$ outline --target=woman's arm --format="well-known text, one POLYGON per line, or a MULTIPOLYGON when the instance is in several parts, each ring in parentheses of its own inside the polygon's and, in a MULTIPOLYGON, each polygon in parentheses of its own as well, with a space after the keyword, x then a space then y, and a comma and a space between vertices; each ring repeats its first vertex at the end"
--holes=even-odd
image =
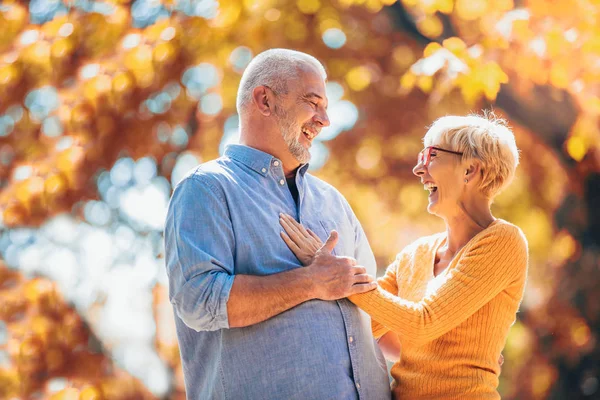
POLYGON ((395 363, 399 361, 400 357, 401 349, 401 344, 400 340, 398 336, 395 332, 389 331, 376 341, 377 342, 386 360, 390 361, 395 363))
POLYGON ((374 291, 348 297, 351 301, 369 314, 374 319, 397 333, 402 341, 419 345, 433 340, 449 331, 464 321, 492 299, 512 282, 525 277, 528 257, 526 240, 518 228, 508 225, 494 226, 461 254, 457 265, 446 276, 447 281, 434 293, 417 302, 408 301, 390 293, 380 287, 374 291))

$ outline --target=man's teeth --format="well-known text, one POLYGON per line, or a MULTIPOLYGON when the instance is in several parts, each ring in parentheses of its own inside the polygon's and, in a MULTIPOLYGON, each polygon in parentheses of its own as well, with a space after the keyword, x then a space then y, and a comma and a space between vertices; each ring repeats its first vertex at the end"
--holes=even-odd
POLYGON ((311 132, 305 129, 302 129, 302 131, 311 141, 313 138, 313 136, 311 132))

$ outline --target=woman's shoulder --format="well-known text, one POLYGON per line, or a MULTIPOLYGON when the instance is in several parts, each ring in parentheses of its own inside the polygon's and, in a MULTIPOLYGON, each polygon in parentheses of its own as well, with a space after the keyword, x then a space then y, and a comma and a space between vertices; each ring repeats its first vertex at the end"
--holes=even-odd
POLYGON ((409 264, 415 260, 430 254, 434 248, 437 248, 440 242, 444 240, 446 236, 446 232, 441 232, 435 234, 421 237, 404 247, 396 256, 396 264, 409 264))
POLYGON ((516 225, 502 219, 496 219, 490 226, 479 234, 479 240, 493 239, 511 242, 519 242, 527 247, 527 240, 522 230, 516 225))
POLYGON ((523 261, 523 263, 514 263, 515 265, 528 264, 528 242, 522 230, 517 226, 507 221, 501 219, 497 219, 487 228, 475 236, 465 247, 466 253, 481 254, 487 254, 488 258, 503 255, 502 258, 507 254, 511 254, 511 256, 523 261))

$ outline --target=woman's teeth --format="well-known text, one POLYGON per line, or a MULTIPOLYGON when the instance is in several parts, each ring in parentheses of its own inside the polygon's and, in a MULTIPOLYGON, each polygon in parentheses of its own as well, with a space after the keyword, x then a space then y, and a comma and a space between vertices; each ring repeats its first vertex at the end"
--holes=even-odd
POLYGON ((437 191, 437 186, 436 186, 432 183, 428 183, 424 185, 424 189, 430 191, 430 193, 433 193, 437 191))

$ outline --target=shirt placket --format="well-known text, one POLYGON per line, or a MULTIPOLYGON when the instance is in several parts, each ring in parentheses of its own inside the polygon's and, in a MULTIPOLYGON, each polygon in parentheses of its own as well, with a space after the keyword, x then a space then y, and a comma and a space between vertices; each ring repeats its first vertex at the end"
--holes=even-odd
POLYGON ((296 204, 288 187, 282 165, 280 160, 273 158, 270 162, 270 168, 273 174, 273 178, 276 180, 276 184, 279 190, 281 190, 284 201, 286 205, 286 213, 288 213, 291 209, 293 214, 299 213, 297 209, 296 204))
POLYGON ((337 300, 339 308, 340 308, 346 331, 346 336, 350 357, 350 359, 355 387, 357 391, 359 399, 364 399, 363 392, 361 385, 361 378, 359 372, 358 361, 359 363, 359 357, 357 349, 357 332, 352 320, 350 309, 346 299, 337 300))

